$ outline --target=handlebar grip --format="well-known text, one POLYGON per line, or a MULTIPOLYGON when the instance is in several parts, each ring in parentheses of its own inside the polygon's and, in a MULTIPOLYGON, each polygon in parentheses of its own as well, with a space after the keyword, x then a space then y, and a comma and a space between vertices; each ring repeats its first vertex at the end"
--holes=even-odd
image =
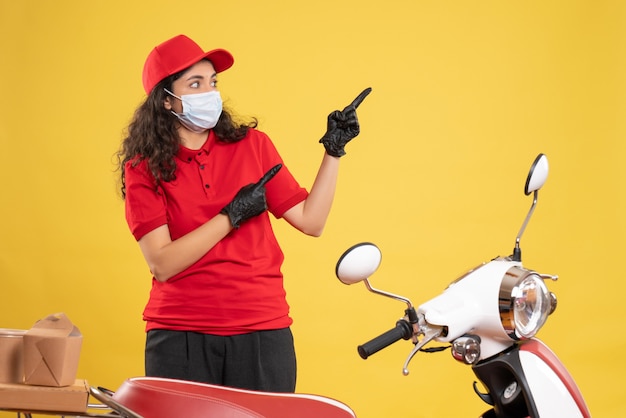
POLYGON ((366 343, 362 345, 358 346, 358 352, 361 358, 366 359, 371 355, 402 339, 407 340, 412 337, 413 331, 411 324, 405 320, 399 320, 394 328, 391 329, 366 343))

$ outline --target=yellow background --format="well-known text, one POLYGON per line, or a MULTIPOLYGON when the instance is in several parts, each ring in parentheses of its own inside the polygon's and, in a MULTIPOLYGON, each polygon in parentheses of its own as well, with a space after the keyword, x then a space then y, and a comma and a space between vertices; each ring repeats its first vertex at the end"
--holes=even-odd
POLYGON ((275 229, 286 255, 284 269, 299 358, 298 391, 335 397, 351 406, 360 418, 391 417, 475 416, 487 408, 473 393, 471 369, 453 361, 448 353, 416 355, 407 378, 400 373, 411 344, 401 342, 363 362, 355 347, 392 326, 405 306, 369 293, 362 285, 344 286, 334 278, 335 261, 348 246, 361 241, 375 241, 383 251, 383 264, 372 280, 374 286, 409 297, 416 305, 438 294, 451 280, 482 261, 509 254, 531 200, 522 193, 527 170, 538 152, 549 155, 551 173, 522 242, 525 265, 545 273, 559 274, 560 281, 549 284, 561 304, 539 335, 561 358, 578 383, 595 417, 626 416, 624 305, 624 239, 626 235, 625 100, 626 3, 621 1, 393 0, 382 2, 323 0, 310 1, 140 1, 0 0, 0 176, 2 199, 0 207, 0 328, 28 328, 47 313, 65 312, 85 335, 78 374, 92 384, 116 389, 125 378, 142 374, 144 333, 141 315, 150 284, 148 269, 125 224, 113 156, 133 111, 143 98, 140 69, 151 47, 176 34, 186 33, 206 49, 223 47, 235 55, 235 66, 220 76, 220 88, 227 105, 243 116, 257 116, 302 185, 310 187, 324 151, 317 141, 324 132, 327 113, 348 104, 365 86, 374 90, 358 110, 363 133, 349 145, 342 164, 337 197, 323 237, 307 238, 279 220, 275 229))

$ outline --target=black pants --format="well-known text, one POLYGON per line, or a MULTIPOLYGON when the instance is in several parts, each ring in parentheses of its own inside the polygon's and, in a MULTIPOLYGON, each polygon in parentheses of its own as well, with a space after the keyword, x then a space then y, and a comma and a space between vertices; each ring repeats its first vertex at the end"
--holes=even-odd
POLYGON ((145 366, 146 376, 172 378, 234 387, 244 389, 277 392, 294 392, 296 379, 296 360, 292 333, 289 328, 277 330, 262 331, 232 336, 218 336, 185 331, 151 330, 147 335, 145 353, 145 366))

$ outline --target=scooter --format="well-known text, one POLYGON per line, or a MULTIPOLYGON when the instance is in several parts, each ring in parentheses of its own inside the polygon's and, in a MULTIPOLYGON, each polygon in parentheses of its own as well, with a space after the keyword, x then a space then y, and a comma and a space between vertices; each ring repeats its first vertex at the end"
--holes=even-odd
MULTIPOLYGON (((407 298, 372 287, 368 279, 380 266, 382 254, 375 244, 365 242, 353 246, 342 254, 336 265, 336 276, 345 284, 364 283, 371 292, 405 303, 407 307, 393 328, 358 347, 358 353, 364 359, 402 339, 412 341, 414 345, 403 366, 403 374, 409 375, 408 364, 418 352, 435 352, 450 349, 454 359, 470 366, 487 391, 483 394, 474 381, 474 390, 481 399, 492 407, 480 416, 484 418, 518 417, 571 418, 591 416, 580 391, 569 373, 553 352, 535 336, 556 308, 556 296, 546 287, 545 280, 557 280, 558 276, 540 273, 523 267, 521 260, 520 239, 536 207, 538 192, 548 178, 548 159, 540 153, 532 165, 525 184, 525 195, 534 194, 532 205, 516 238, 513 254, 507 257, 497 257, 476 267, 454 281, 438 296, 415 308, 407 298), (441 347, 424 347, 434 341, 449 344, 441 347)), ((101 387, 90 387, 90 394, 111 412, 79 415, 87 417, 136 418, 206 417, 213 416, 240 418, 286 418, 297 417, 356 418, 350 407, 336 400, 316 395, 257 392, 173 379, 137 377, 128 379, 114 392, 101 387)))
POLYGON ((380 266, 382 255, 380 249, 373 243, 364 242, 354 245, 341 255, 335 269, 337 278, 344 284, 363 282, 369 291, 404 303, 408 306, 393 328, 358 347, 358 353, 364 359, 400 340, 411 340, 414 345, 403 366, 403 375, 409 375, 408 365, 416 353, 450 350, 454 359, 470 366, 487 392, 481 392, 476 381, 473 388, 477 395, 491 407, 481 417, 488 418, 549 417, 591 417, 590 412, 579 389, 569 373, 554 353, 535 336, 556 308, 556 296, 548 290, 545 281, 558 280, 556 275, 539 273, 523 266, 521 260, 520 239, 536 207, 538 192, 547 179, 549 169, 547 156, 539 154, 533 163, 527 177, 524 191, 527 196, 533 193, 533 202, 517 236, 512 255, 505 257, 497 257, 474 268, 454 281, 439 295, 415 308, 408 298, 373 288, 368 279, 380 266), (424 347, 431 342, 450 343, 440 347, 424 347))

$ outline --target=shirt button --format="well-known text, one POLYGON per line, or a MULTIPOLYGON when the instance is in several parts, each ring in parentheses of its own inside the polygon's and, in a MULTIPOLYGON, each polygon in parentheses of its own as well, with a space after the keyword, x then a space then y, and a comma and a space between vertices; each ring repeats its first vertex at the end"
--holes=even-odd
POLYGON ((199 167, 202 171, 205 167, 204 165, 200 165, 199 167))
POLYGON ((190 162, 192 161, 192 158, 190 157, 188 157, 187 161, 190 162))
POLYGON ((204 187, 208 189, 209 187, 210 189, 210 185, 209 184, 205 184, 205 186, 204 187))

